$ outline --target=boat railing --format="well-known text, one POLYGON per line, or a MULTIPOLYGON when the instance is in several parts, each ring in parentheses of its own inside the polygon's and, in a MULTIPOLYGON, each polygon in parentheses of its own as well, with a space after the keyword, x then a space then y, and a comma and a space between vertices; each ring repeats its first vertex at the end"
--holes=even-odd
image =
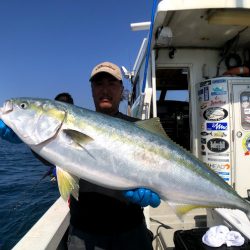
POLYGON ((60 197, 47 211, 39 220, 24 236, 13 248, 15 250, 25 250, 29 249, 44 250, 66 249, 65 247, 66 241, 62 240, 67 230, 69 225, 70 215, 68 205, 64 200, 60 197))

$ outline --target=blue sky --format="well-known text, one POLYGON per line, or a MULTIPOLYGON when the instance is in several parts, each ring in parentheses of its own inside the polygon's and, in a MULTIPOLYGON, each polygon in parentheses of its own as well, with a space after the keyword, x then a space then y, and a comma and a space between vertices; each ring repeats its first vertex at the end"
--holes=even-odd
MULTIPOLYGON (((111 61, 119 65, 123 65, 128 69, 132 69, 143 38, 147 36, 147 31, 132 32, 129 23, 150 21, 153 1, 139 0, 128 0, 124 1, 110 0, 103 1, 67 0, 0 0, 0 107, 6 99, 13 97, 31 97, 52 98, 60 92, 70 92, 76 102, 74 104, 94 110, 89 82, 89 76, 92 69, 97 63, 104 61, 111 61)), ((125 87, 130 90, 130 84, 125 80, 125 87)), ((124 109, 124 103, 121 108, 124 109)))

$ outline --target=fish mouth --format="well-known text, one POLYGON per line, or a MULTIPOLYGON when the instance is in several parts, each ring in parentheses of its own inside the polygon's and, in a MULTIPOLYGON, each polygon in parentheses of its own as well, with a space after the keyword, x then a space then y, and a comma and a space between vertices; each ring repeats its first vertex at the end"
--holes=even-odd
POLYGON ((3 115, 8 113, 12 111, 13 109, 13 102, 11 101, 6 101, 3 106, 3 107, 0 108, 0 117, 3 115))

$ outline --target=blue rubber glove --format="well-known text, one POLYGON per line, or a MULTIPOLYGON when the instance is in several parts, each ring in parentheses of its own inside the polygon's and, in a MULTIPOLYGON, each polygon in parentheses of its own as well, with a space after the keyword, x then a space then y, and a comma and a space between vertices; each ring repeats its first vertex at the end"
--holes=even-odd
POLYGON ((57 180, 56 167, 55 168, 54 166, 50 168, 50 181, 52 182, 56 182, 57 180))
POLYGON ((57 180, 56 168, 57 167, 54 166, 50 167, 46 173, 45 173, 41 179, 42 180, 48 176, 50 177, 50 181, 52 182, 56 182, 57 180))
POLYGON ((14 132, 11 128, 9 128, 0 118, 0 138, 1 138, 10 142, 18 144, 23 142, 19 139, 19 138, 14 132))
POLYGON ((51 177, 52 177, 51 180, 52 182, 52 179, 56 181, 57 180, 57 176, 56 167, 53 167, 51 177))
POLYGON ((160 202, 161 202, 160 198, 157 193, 154 192, 149 189, 141 188, 122 192, 126 198, 132 202, 137 204, 141 206, 141 207, 145 207, 149 205, 154 208, 158 206, 159 206, 160 202))

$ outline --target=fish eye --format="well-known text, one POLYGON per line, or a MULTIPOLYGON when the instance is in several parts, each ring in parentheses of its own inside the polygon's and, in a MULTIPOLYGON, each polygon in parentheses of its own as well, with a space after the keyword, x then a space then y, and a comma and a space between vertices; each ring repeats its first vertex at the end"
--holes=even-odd
POLYGON ((21 109, 26 109, 28 106, 28 104, 24 102, 19 105, 21 109))

